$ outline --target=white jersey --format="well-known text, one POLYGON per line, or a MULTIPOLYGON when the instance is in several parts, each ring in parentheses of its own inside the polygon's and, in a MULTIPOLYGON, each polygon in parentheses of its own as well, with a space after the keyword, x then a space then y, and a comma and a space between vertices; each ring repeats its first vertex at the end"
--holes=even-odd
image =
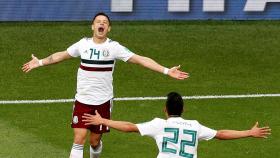
POLYGON ((126 62, 126 61, 135 54, 117 42, 113 41, 108 38, 104 43, 98 44, 94 43, 92 38, 83 38, 78 42, 69 47, 67 51, 71 57, 81 57, 81 64, 77 74, 77 92, 75 96, 75 99, 82 103, 86 104, 95 105, 99 105, 113 98, 113 84, 112 86, 113 78, 113 72, 116 60, 119 59, 126 62))
POLYGON ((216 135, 217 131, 206 127, 200 124, 195 120, 185 120, 180 117, 171 117, 166 120, 158 118, 156 118, 149 122, 138 124, 137 125, 140 133, 143 137, 145 135, 154 138, 157 144, 159 151, 157 158, 180 158, 184 157, 191 158, 197 158, 197 152, 198 140, 210 140, 216 135))

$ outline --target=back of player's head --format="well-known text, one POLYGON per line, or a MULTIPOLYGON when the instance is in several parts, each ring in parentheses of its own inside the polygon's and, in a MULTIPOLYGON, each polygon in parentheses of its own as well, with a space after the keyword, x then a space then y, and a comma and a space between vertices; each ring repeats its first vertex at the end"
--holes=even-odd
POLYGON ((95 19, 97 18, 95 17, 101 16, 105 16, 107 18, 109 22, 109 27, 111 25, 111 21, 108 15, 103 12, 98 12, 100 13, 97 13, 94 17, 92 21, 92 25, 93 24, 95 19))
POLYGON ((180 94, 179 94, 175 92, 170 92, 167 96, 166 106, 167 114, 170 116, 181 116, 181 115, 183 111, 183 107, 184 105, 183 100, 180 94))

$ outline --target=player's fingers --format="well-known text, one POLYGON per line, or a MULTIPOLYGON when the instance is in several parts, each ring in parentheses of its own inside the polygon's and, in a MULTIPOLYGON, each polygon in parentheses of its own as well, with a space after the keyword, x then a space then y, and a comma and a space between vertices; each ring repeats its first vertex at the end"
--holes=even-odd
POLYGON ((272 131, 271 130, 270 128, 261 128, 261 131, 268 132, 272 131))
POLYGON ((261 134, 266 135, 271 135, 271 132, 269 131, 262 131, 261 134))
POLYGON ((30 67, 28 66, 23 66, 22 69, 24 71, 28 70, 30 67))
POLYGON ((29 69, 26 68, 23 68, 22 71, 25 72, 29 69))
POLYGON ((176 79, 183 80, 187 77, 179 77, 176 79))
POLYGON ((189 73, 185 72, 179 70, 174 71, 178 74, 183 75, 189 75, 187 74, 189 73))
POLYGON ((25 72, 27 73, 27 72, 31 71, 31 68, 26 68, 25 72))
POLYGON ((94 115, 86 114, 85 116, 85 114, 81 117, 87 119, 91 119, 95 116, 94 115))
POLYGON ((95 114, 98 115, 100 115, 97 110, 95 110, 95 114))
POLYGON ((264 129, 260 132, 265 133, 271 133, 271 130, 269 129, 264 129))
POLYGON ((91 122, 91 121, 88 117, 87 119, 83 119, 82 122, 91 122))
POLYGON ((186 75, 179 75, 181 74, 177 75, 176 74, 175 78, 180 79, 186 78, 186 75))
POLYGON ((92 115, 87 113, 83 113, 85 114, 81 117, 91 117, 92 115))
POLYGON ((261 136, 261 138, 265 138, 265 139, 269 137, 265 136, 261 136))
POLYGON ((89 119, 91 117, 83 115, 82 118, 87 119, 89 119))
POLYGON ((29 61, 28 63, 26 63, 22 66, 28 66, 29 65, 29 61))
POLYGON ((267 136, 272 134, 270 132, 266 132, 262 134, 266 136, 267 136))
POLYGON ((22 68, 20 69, 24 70, 28 67, 26 66, 22 66, 22 68))
POLYGON ((270 129, 270 127, 268 126, 264 126, 266 127, 262 127, 262 129, 270 129))
POLYGON ((185 79, 189 77, 188 75, 180 75, 179 74, 178 79, 185 79))
POLYGON ((25 71, 27 73, 32 70, 30 68, 25 71))
POLYGON ((33 55, 35 54, 33 54, 31 55, 32 59, 37 58, 33 55))
POLYGON ((187 74, 179 74, 179 76, 186 77, 190 76, 187 74))
POLYGON ((28 63, 24 64, 23 67, 30 67, 29 61, 28 63))
POLYGON ((181 71, 179 73, 183 75, 189 75, 189 73, 181 71))
POLYGON ((82 119, 82 122, 88 122, 90 120, 84 119, 82 119))

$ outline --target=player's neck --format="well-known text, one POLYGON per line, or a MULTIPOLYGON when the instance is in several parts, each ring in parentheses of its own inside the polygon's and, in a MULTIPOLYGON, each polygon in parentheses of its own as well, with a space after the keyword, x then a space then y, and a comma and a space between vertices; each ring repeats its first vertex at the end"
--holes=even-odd
POLYGON ((168 115, 168 118, 181 117, 180 115, 168 115))
POLYGON ((98 38, 95 36, 93 36, 93 42, 97 44, 101 44, 104 43, 107 39, 107 37, 102 38, 98 38))

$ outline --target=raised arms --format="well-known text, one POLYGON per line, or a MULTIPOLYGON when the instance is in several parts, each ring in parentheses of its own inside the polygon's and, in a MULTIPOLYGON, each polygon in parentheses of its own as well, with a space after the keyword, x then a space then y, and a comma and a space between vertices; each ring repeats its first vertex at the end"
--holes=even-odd
POLYGON ((235 139, 247 137, 263 138, 267 138, 267 136, 271 134, 271 130, 270 127, 267 126, 263 127, 259 127, 258 122, 256 122, 256 124, 249 130, 240 131, 234 130, 221 130, 217 131, 215 138, 224 140, 235 139))
MULTIPOLYGON (((128 61, 128 62, 141 65, 142 66, 157 72, 164 73, 165 69, 165 67, 164 67, 153 60, 153 59, 146 57, 134 54, 128 61)), ((189 74, 185 72, 179 70, 180 68, 180 66, 175 66, 170 69, 166 72, 169 76, 176 79, 181 80, 185 79, 189 77, 189 74)))
POLYGON ((51 55, 45 58, 40 61, 37 57, 32 54, 32 60, 31 60, 23 65, 22 67, 22 71, 27 73, 28 72, 35 68, 36 68, 43 65, 48 65, 57 63, 70 58, 72 57, 66 52, 68 51, 61 51, 63 52, 58 52, 51 55))

